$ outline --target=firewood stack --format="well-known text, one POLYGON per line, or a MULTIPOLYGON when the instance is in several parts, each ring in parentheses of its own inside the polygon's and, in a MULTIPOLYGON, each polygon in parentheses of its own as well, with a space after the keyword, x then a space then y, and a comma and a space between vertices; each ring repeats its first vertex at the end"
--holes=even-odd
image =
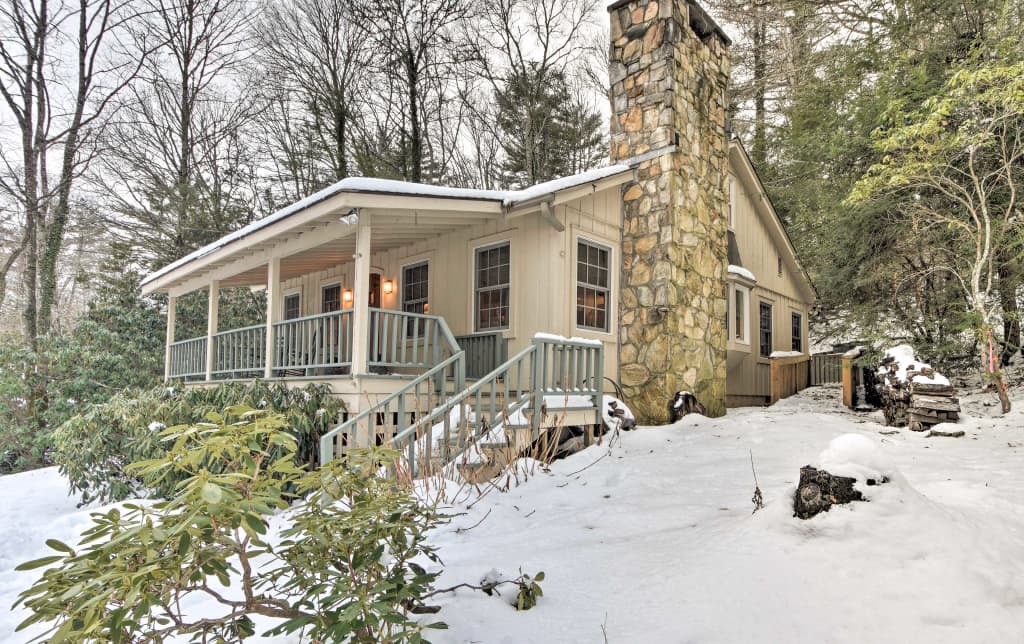
POLYGON ((957 422, 960 409, 956 391, 941 374, 937 374, 929 365, 907 364, 904 378, 900 363, 890 356, 885 359, 880 370, 881 380, 880 389, 886 426, 906 426, 913 431, 924 431, 940 423, 957 422))

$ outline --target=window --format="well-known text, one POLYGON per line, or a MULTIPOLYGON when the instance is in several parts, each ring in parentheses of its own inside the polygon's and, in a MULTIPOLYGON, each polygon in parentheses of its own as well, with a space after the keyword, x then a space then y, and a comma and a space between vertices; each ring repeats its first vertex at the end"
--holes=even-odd
POLYGON ((792 350, 801 352, 803 351, 802 342, 802 317, 800 313, 792 313, 791 319, 792 341, 792 350))
POLYGON ((339 283, 334 285, 322 287, 322 299, 321 312, 324 313, 341 310, 341 287, 339 283))
POLYGON ((496 330, 509 328, 510 292, 510 244, 506 242, 498 245, 477 249, 475 255, 475 326, 477 331, 496 330))
POLYGON ((733 314, 732 319, 732 339, 743 344, 749 344, 748 332, 749 328, 749 314, 747 305, 749 293, 748 288, 735 284, 732 310, 733 314))
POLYGON ((577 278, 576 325, 581 328, 603 331, 608 331, 609 260, 610 253, 609 249, 580 240, 577 245, 577 278))
POLYGON ((765 357, 769 357, 772 351, 772 304, 760 301, 759 316, 759 348, 760 356, 765 357))
POLYGON ((429 271, 427 261, 403 267, 402 276, 402 310, 406 312, 425 314, 429 313, 428 293, 429 279, 429 271))
POLYGON ((284 299, 284 320, 292 320, 301 316, 301 298, 300 293, 293 293, 295 294, 286 295, 284 299))

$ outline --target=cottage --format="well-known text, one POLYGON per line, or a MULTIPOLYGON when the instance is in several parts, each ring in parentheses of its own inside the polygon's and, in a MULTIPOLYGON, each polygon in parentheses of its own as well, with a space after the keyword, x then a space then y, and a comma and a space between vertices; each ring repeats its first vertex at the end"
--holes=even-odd
POLYGON ((693 391, 711 415, 722 415, 728 404, 766 404, 771 353, 807 354, 807 319, 814 292, 741 144, 729 138, 725 105, 729 40, 701 8, 687 0, 623 0, 611 5, 611 166, 515 191, 470 190, 366 178, 347 178, 146 276, 143 292, 169 294, 166 376, 198 387, 222 380, 259 377, 295 383, 324 382, 345 400, 349 411, 342 425, 323 442, 325 458, 348 445, 384 440, 426 453, 409 461, 447 459, 470 438, 500 431, 509 444, 528 445, 544 426, 598 424, 603 392, 616 382, 642 421, 665 420, 667 399, 677 390, 693 391), (207 335, 186 340, 175 337, 175 298, 192 291, 236 286, 265 287, 268 295, 265 323, 239 330, 218 327, 217 297, 210 297, 207 335))

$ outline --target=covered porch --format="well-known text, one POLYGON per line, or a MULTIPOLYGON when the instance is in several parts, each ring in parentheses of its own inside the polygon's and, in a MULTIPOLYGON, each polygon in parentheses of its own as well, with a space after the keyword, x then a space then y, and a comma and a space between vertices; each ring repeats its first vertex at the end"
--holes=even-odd
POLYGON ((409 378, 423 372, 459 351, 466 351, 466 372, 470 378, 486 374, 507 358, 507 343, 501 332, 453 334, 440 311, 428 311, 427 298, 399 298, 400 276, 374 265, 374 257, 418 242, 509 217, 499 194, 447 190, 445 195, 390 195, 365 190, 316 195, 151 274, 143 284, 144 293, 166 292, 169 300, 164 377, 195 385, 227 380, 261 378, 294 381, 329 380, 342 390, 361 390, 357 385, 346 386, 343 381, 409 378), (230 287, 266 289, 266 309, 263 324, 224 330, 219 325, 219 290, 230 287), (183 295, 201 289, 208 291, 207 330, 204 336, 182 339, 176 337, 176 300, 183 295), (336 281, 318 293, 288 294, 286 284, 333 268, 340 272, 336 281))

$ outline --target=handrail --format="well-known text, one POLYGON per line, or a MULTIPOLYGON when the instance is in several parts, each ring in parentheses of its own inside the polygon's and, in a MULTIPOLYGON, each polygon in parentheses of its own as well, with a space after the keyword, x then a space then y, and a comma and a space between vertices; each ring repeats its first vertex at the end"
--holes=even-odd
MULTIPOLYGON (((419 418, 410 426, 395 435, 391 442, 396 449, 408 451, 407 458, 411 474, 415 476, 419 459, 416 454, 416 447, 420 439, 418 434, 425 424, 432 429, 439 417, 444 416, 443 441, 447 452, 450 448, 451 431, 450 422, 452 409, 462 406, 465 401, 482 392, 485 386, 493 386, 501 376, 508 374, 515 365, 524 363, 527 357, 535 356, 537 344, 531 344, 501 365, 452 397, 432 409, 426 417, 419 418)), ((469 422, 466 414, 460 413, 458 424, 458 431, 459 444, 455 453, 446 454, 446 461, 450 462, 459 456, 468 446, 467 436, 462 430, 469 422)), ((502 403, 502 417, 506 419, 520 410, 531 400, 518 390, 515 403, 508 405, 507 392, 502 403)), ((425 460, 429 463, 433 447, 432 442, 433 436, 428 436, 424 446, 426 451, 425 460)), ((476 422, 483 424, 484 420, 481 408, 479 396, 477 400, 476 422)), ((492 422, 496 414, 493 403, 495 396, 492 395, 491 416, 492 422)), ((492 429, 496 425, 487 424, 487 429, 492 429)))
POLYGON ((353 308, 346 308, 348 309, 343 309, 315 314, 284 320, 280 320, 272 323, 274 327, 285 325, 292 323, 329 317, 333 315, 344 314, 353 312, 353 308))
MULTIPOLYGON (((460 352, 451 356, 426 372, 408 382, 402 387, 321 436, 320 443, 320 456, 321 466, 334 459, 333 441, 336 437, 346 434, 348 429, 358 427, 358 423, 369 420, 368 432, 375 432, 376 418, 384 409, 385 415, 390 408, 392 401, 400 406, 406 394, 411 390, 419 397, 419 387, 443 373, 449 366, 453 366, 457 375, 455 379, 458 384, 462 380, 458 375, 463 364, 464 354, 460 352)), ((401 409, 400 416, 405 411, 401 409)))
POLYGON ((596 425, 600 420, 603 373, 603 345, 552 337, 537 337, 531 344, 467 387, 461 385, 465 367, 465 355, 461 351, 356 415, 323 436, 321 440, 321 464, 333 460, 335 439, 354 435, 365 423, 365 442, 375 435, 377 424, 395 412, 395 431, 388 444, 405 453, 409 475, 415 478, 420 472, 420 464, 433 465, 434 441, 440 437, 443 442, 441 464, 449 464, 463 453, 474 440, 499 427, 529 404, 533 410, 528 419, 531 441, 539 438, 545 395, 584 395, 592 398, 596 425), (421 386, 437 378, 428 395, 428 411, 421 416, 407 407, 407 396, 418 406, 422 398, 421 386), (457 373, 454 394, 449 396, 442 380, 450 366, 457 373), (452 443, 452 423, 457 429, 457 444, 452 443), (433 435, 438 424, 442 424, 439 437, 433 435), (458 418, 452 420, 452 411, 459 409, 458 418), (407 411, 413 411, 413 418, 407 419, 407 411), (436 401, 429 394, 437 394, 436 401))
POLYGON ((266 326, 265 324, 257 324, 259 325, 254 325, 243 327, 222 331, 220 331, 214 334, 214 337, 220 337, 247 331, 261 330, 265 330, 266 326))

